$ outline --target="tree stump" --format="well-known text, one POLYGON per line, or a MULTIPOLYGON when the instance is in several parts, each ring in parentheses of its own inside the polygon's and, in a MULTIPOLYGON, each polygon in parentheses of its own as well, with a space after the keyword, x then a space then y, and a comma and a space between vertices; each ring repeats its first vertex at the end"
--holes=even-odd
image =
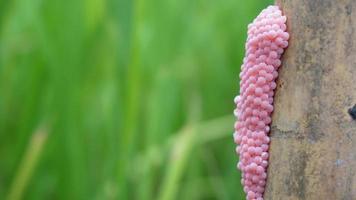
POLYGON ((264 196, 265 200, 321 200, 356 200, 356 120, 352 118, 349 111, 356 103, 356 0, 277 0, 276 4, 280 6, 283 12, 287 17, 287 24, 290 35, 289 46, 283 57, 283 63, 280 69, 274 104, 275 109, 272 117, 270 154, 267 185, 264 196))

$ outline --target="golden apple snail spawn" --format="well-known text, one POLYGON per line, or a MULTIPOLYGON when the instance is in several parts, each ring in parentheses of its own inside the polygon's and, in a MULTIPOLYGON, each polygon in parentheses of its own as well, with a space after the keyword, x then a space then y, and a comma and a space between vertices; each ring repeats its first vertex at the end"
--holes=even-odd
POLYGON ((245 58, 241 67, 240 80, 240 95, 235 98, 236 108, 234 113, 237 118, 235 125, 234 141, 238 146, 235 151, 239 154, 238 168, 242 171, 242 184, 248 200, 263 200, 263 195, 266 183, 269 153, 268 152, 270 139, 269 137, 271 118, 273 107, 274 90, 277 86, 275 81, 278 76, 277 70, 281 64, 281 56, 288 45, 289 34, 286 31, 286 17, 282 13, 278 6, 269 6, 260 13, 252 23, 248 25, 248 35, 245 48, 246 48, 245 58))

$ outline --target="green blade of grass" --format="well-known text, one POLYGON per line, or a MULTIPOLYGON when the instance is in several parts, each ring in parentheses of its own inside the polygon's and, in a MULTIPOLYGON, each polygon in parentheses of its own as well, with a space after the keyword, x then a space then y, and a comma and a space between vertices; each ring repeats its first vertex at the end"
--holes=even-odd
POLYGON ((173 138, 169 140, 173 147, 170 156, 170 160, 167 167, 167 171, 165 177, 161 186, 159 195, 158 200, 171 200, 175 199, 177 192, 179 188, 179 179, 183 176, 187 163, 189 159, 189 156, 197 145, 201 145, 214 140, 221 138, 226 137, 232 128, 233 120, 233 116, 228 116, 206 122, 201 123, 194 125, 188 126, 178 133, 173 138))
POLYGON ((31 177, 35 170, 36 166, 39 161, 42 151, 47 139, 48 133, 46 128, 42 126, 37 130, 35 132, 31 138, 26 151, 21 162, 12 184, 10 188, 8 196, 7 195, 7 200, 21 200, 31 177))

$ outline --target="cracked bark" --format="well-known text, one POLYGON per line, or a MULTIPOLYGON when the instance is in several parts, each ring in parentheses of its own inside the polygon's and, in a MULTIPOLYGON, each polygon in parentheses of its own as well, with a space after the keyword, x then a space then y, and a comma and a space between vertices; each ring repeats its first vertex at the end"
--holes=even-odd
POLYGON ((356 200, 356 121, 350 116, 349 111, 356 103, 356 0, 277 0, 276 4, 280 6, 284 13, 288 17, 287 24, 290 35, 289 46, 283 57, 283 64, 279 71, 279 77, 275 97, 275 110, 272 117, 270 155, 270 160, 266 190, 264 196, 266 200, 295 200, 299 199, 312 200, 356 200))

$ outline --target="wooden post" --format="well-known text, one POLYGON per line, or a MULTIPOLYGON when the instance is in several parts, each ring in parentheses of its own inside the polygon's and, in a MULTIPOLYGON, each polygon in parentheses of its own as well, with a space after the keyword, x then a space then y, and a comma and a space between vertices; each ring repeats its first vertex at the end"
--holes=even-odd
POLYGON ((276 4, 280 6, 287 18, 288 30, 290 34, 289 46, 283 57, 283 64, 279 71, 279 77, 275 97, 275 108, 272 119, 271 132, 270 160, 266 190, 264 196, 266 200, 356 200, 356 122, 347 111, 356 104, 356 0, 277 0, 276 4))

